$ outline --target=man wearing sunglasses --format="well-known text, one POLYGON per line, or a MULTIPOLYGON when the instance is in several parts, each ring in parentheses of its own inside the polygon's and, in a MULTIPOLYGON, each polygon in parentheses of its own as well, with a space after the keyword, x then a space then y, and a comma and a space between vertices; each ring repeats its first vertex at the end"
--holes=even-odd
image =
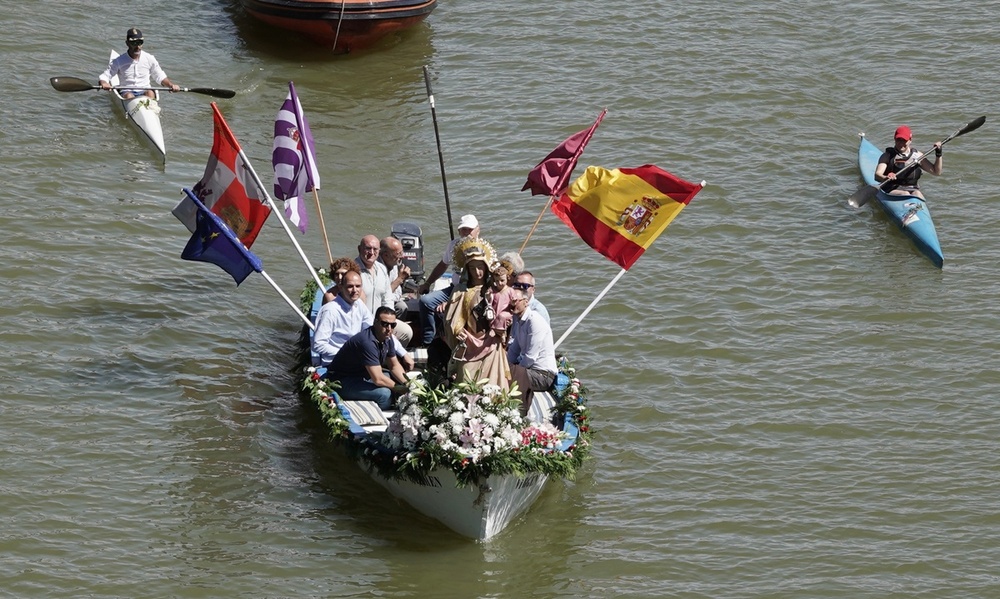
POLYGON ((375 401, 383 411, 391 409, 393 397, 406 391, 406 375, 396 355, 392 335, 397 323, 393 308, 382 306, 376 310, 373 324, 349 339, 333 359, 328 368, 326 378, 340 382, 338 393, 342 399, 375 401))
POLYGON ((138 93, 142 93, 151 98, 155 98, 155 92, 144 88, 149 88, 151 79, 159 85, 171 88, 172 93, 180 91, 180 87, 171 82, 153 55, 142 50, 144 40, 142 32, 136 28, 128 29, 126 37, 127 53, 120 55, 110 62, 107 69, 99 76, 99 86, 106 91, 111 89, 111 80, 114 76, 118 76, 120 92, 123 98, 128 99, 133 97, 138 93))
POLYGON ((530 271, 524 270, 517 274, 511 287, 522 290, 528 298, 530 308, 534 311, 540 314, 546 323, 550 323, 550 318, 546 307, 536 298, 534 293, 535 287, 535 279, 533 275, 530 271))

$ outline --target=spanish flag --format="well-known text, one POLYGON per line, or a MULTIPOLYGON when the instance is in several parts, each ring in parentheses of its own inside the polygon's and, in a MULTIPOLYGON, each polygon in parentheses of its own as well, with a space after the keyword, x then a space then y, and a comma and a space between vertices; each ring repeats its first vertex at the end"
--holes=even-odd
POLYGON ((553 204, 551 210, 589 245, 610 260, 628 270, 706 183, 692 183, 679 178, 653 165, 646 165, 635 168, 608 169, 591 165, 553 204))

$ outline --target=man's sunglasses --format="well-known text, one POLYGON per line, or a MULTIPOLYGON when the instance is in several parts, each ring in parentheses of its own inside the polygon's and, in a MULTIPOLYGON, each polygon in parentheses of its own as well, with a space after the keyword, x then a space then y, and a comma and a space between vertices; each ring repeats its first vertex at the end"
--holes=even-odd
POLYGON ((143 45, 144 41, 143 39, 139 38, 137 39, 131 39, 127 40, 127 45, 139 46, 143 45))

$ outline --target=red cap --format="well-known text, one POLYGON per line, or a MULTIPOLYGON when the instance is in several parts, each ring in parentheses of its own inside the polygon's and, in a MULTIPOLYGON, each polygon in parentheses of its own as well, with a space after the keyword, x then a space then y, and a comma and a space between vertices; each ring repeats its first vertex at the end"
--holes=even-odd
POLYGON ((910 141, 912 138, 912 133, 909 127, 905 125, 902 125, 897 128, 894 135, 894 139, 897 139, 901 138, 910 141))

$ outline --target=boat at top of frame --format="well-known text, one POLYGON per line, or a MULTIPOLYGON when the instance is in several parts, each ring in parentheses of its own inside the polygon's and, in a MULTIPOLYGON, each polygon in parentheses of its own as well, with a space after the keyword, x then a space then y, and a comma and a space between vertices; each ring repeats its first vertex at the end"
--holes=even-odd
POLYGON ((342 2, 332 2, 321 0, 240 0, 248 14, 263 22, 276 27, 305 35, 322 48, 337 53, 346 53, 370 47, 389 34, 409 28, 423 21, 436 8, 437 0, 346 0, 342 2))

